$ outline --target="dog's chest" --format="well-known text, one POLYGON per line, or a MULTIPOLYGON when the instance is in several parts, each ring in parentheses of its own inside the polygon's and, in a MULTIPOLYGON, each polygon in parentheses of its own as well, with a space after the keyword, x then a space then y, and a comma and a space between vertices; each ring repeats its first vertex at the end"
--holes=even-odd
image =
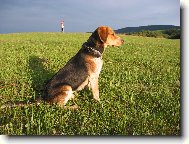
POLYGON ((97 75, 99 75, 102 68, 103 62, 101 58, 93 58, 92 60, 94 64, 94 68, 92 70, 92 74, 99 76, 97 75))
POLYGON ((81 90, 86 86, 88 85, 88 87, 90 87, 90 83, 94 83, 92 82, 96 79, 98 79, 100 72, 102 68, 103 62, 101 58, 93 58, 89 60, 87 60, 87 67, 89 74, 87 78, 77 89, 78 90, 76 91, 81 90))

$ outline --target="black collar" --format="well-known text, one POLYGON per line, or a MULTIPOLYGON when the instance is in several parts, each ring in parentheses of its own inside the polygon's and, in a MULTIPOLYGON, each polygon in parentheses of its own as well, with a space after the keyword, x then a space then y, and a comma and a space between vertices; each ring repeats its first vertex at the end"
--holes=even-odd
POLYGON ((84 42, 83 47, 86 53, 88 53, 94 57, 98 57, 97 58, 102 56, 102 53, 94 48, 94 47, 87 46, 86 42, 85 44, 84 42))

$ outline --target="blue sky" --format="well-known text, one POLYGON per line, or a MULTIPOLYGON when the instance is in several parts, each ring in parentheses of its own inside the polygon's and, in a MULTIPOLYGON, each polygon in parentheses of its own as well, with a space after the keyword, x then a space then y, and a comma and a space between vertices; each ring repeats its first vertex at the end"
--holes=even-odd
POLYGON ((0 33, 28 32, 56 32, 60 31, 60 20, 64 18, 65 24, 65 32, 85 32, 94 31, 98 26, 103 25, 107 25, 115 29, 127 27, 137 26, 152 25, 180 25, 180 0, 0 0, 0 33))

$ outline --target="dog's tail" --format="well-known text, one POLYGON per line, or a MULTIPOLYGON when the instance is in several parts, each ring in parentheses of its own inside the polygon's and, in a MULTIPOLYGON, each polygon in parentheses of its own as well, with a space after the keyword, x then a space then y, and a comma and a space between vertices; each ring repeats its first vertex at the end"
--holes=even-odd
POLYGON ((42 99, 40 98, 38 99, 33 101, 27 102, 21 102, 11 103, 9 102, 1 106, 0 109, 9 108, 20 107, 29 106, 36 105, 40 105, 42 103, 42 99))

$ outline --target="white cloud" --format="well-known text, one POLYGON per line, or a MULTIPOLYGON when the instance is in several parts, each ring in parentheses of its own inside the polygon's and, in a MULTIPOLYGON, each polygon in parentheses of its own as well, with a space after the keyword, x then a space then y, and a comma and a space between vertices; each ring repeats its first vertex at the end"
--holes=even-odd
POLYGON ((51 0, 15 0, 17 1, 9 0, 2 0, 0 7, 0 17, 1 21, 0 26, 0 33, 5 32, 28 31, 59 31, 59 24, 60 19, 64 18, 65 22, 65 30, 71 32, 75 31, 80 32, 91 31, 100 25, 108 25, 116 29, 128 26, 135 26, 157 24, 167 24, 180 25, 180 2, 177 0, 55 0, 57 1, 51 0))

